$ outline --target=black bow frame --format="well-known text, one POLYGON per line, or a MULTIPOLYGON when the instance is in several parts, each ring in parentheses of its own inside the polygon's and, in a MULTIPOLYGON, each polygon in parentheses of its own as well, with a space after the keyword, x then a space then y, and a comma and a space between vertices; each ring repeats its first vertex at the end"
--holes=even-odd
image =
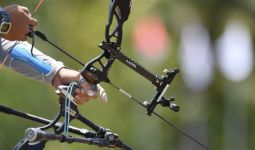
MULTIPOLYGON (((164 94, 179 71, 178 69, 163 70, 164 75, 154 75, 136 62, 125 55, 121 52, 121 47, 123 30, 122 29, 123 25, 129 16, 132 4, 132 0, 109 0, 109 14, 108 21, 105 28, 105 40, 103 40, 99 46, 102 50, 101 54, 84 65, 83 63, 47 39, 47 38, 41 31, 33 31, 32 27, 29 36, 33 38, 35 35, 50 44, 82 65, 81 75, 90 83, 94 86, 101 82, 105 82, 111 85, 117 89, 122 93, 146 109, 148 115, 154 114, 168 124, 204 148, 209 149, 208 147, 204 145, 182 130, 158 114, 154 110, 158 104, 164 107, 169 107, 171 111, 178 112, 180 108, 172 101, 176 100, 173 98, 165 99, 164 94), (135 98, 131 95, 112 83, 108 77, 108 74, 112 65, 116 59, 151 82, 156 88, 156 93, 150 102, 144 101, 143 103, 135 98), (102 60, 107 60, 104 64, 102 60)), ((47 124, 46 126, 35 128, 30 128, 26 130, 25 137, 21 142, 16 145, 16 150, 31 149, 35 148, 39 149, 43 149, 45 144, 48 140, 57 140, 70 143, 77 142, 91 144, 108 147, 118 147, 127 150, 131 150, 131 148, 125 144, 119 139, 117 134, 113 133, 108 129, 106 129, 97 125, 80 114, 78 110, 77 105, 73 100, 73 98, 66 98, 68 93, 67 91, 68 86, 63 86, 59 88, 58 93, 60 95, 59 102, 59 112, 53 121, 48 121, 27 117, 26 113, 18 113, 15 110, 1 106, 0 111, 10 114, 12 114, 32 120, 47 124), (66 124, 69 124, 74 118, 82 122, 88 126, 93 130, 82 134, 85 138, 77 138, 62 134, 63 131, 66 124), (59 121, 62 116, 65 116, 66 111, 70 117, 69 122, 60 123, 59 121), (54 129, 54 133, 50 133, 45 130, 52 128, 54 129), (67 103, 71 103, 70 107, 65 107, 67 103), (32 147, 37 146, 39 147, 32 147)), ((70 131, 81 135, 80 132, 71 127, 70 126, 70 131)), ((74 82, 74 88, 79 88, 79 84, 74 82)), ((70 91, 70 95, 74 96, 74 91, 70 91)))

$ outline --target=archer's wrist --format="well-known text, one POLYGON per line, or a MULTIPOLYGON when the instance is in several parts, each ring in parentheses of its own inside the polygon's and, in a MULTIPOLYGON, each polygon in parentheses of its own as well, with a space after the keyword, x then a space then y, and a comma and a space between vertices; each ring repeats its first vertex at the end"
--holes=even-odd
POLYGON ((74 70, 69 69, 65 67, 61 67, 63 68, 60 68, 53 79, 52 84, 55 88, 56 87, 60 85, 66 85, 72 82, 78 82, 81 77, 80 73, 74 70))
POLYGON ((52 80, 52 86, 56 88, 60 85, 64 85, 63 84, 61 80, 61 76, 60 75, 63 70, 63 69, 67 69, 64 67, 60 67, 62 68, 59 68, 52 80))

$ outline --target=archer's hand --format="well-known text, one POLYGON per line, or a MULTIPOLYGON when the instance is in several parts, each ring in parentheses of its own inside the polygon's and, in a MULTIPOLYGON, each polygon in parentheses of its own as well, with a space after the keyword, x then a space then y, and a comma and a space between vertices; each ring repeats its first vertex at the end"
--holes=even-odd
POLYGON ((11 18, 11 28, 7 35, 2 36, 7 39, 12 41, 14 40, 18 40, 23 41, 27 40, 27 33, 31 32, 30 31, 29 26, 33 27, 37 25, 37 20, 32 17, 30 12, 29 12, 28 8, 19 5, 13 4, 14 5, 9 5, 3 8, 10 16, 11 18))
MULTIPOLYGON (((86 81, 79 84, 83 88, 79 89, 80 88, 75 89, 75 94, 76 92, 75 99, 77 104, 82 104, 90 100, 91 98, 94 99, 99 95, 99 97, 103 100, 101 101, 107 102, 107 96, 104 89, 98 84, 97 87, 97 91, 95 91, 91 90, 91 86, 86 81)), ((79 81, 81 77, 80 73, 74 70, 67 69, 65 68, 61 68, 58 72, 54 78, 52 83, 55 88, 56 86, 56 89, 59 85, 63 85, 68 84, 72 82, 79 81)))

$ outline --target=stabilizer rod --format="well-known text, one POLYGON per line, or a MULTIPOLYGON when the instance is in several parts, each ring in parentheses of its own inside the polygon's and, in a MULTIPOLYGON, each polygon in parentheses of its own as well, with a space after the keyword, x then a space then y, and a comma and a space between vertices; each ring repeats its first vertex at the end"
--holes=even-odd
MULTIPOLYGON (((17 116, 29 120, 40 123, 47 125, 47 124, 51 123, 51 120, 50 120, 37 116, 27 113, 16 110, 6 106, 0 105, 0 112, 7 113, 5 114, 17 116)), ((96 136, 96 133, 94 131, 90 131, 86 129, 81 129, 73 126, 69 126, 69 132, 86 137, 87 138, 91 138, 96 136)), ((54 126, 54 128, 58 128, 62 126, 62 123, 56 123, 54 126)))

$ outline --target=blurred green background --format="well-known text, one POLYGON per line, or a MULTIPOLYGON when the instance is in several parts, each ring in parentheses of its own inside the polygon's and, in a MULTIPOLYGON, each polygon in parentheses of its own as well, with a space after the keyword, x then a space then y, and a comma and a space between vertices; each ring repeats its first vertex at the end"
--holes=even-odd
MULTIPOLYGON (((128 20, 125 24, 123 29, 124 33, 123 37, 122 52, 155 74, 162 74, 162 69, 176 67, 181 70, 166 93, 167 97, 174 96, 181 108, 181 112, 175 113, 165 108, 157 107, 157 111, 213 150, 253 150, 255 146, 255 107, 254 90, 255 86, 254 63, 255 23, 255 0, 140 0, 134 0, 132 10, 128 20), (142 52, 139 47, 140 39, 145 39, 145 43, 152 47, 159 48, 153 56, 149 55, 153 51, 146 51, 146 45, 142 52), (167 43, 159 43, 163 48, 154 43, 161 37, 167 43), (146 28, 151 30, 140 33, 138 29, 146 28), (138 35, 150 35, 152 39, 144 37, 138 35), (149 18, 155 18, 151 21, 145 22, 149 18), (144 26, 138 27, 145 20, 144 26), (154 30, 155 26, 161 30, 154 30), (155 22, 159 24, 151 26, 155 22)), ((105 104, 98 99, 85 104, 79 107, 81 113, 96 123, 118 134, 120 138, 136 150, 203 150, 200 146, 184 136, 154 116, 148 117, 144 109, 132 102, 109 85, 101 83, 108 95, 109 102, 105 104)), ((104 30, 108 15, 108 0, 46 0, 34 17, 39 21, 37 29, 45 33, 49 39, 72 54, 85 63, 96 56, 101 52, 97 46, 104 37, 104 30)), ((0 72, 0 98, 1 104, 50 119, 54 117, 57 111, 57 97, 52 87, 26 78, 7 68, 2 68, 0 72)), ((113 66, 109 74, 111 81, 129 92, 143 102, 152 98, 155 89, 150 83, 117 61, 113 66)), ((40 124, 4 114, 0 114, 0 150, 11 149, 23 136, 26 128, 40 126, 40 124)), ((42 52, 56 59, 64 62, 67 67, 77 70, 82 69, 79 65, 53 48, 43 41, 36 39, 35 44, 42 52)), ((1 7, 15 3, 25 6, 33 10, 37 4, 38 0, 0 0, 1 7)), ((46 150, 65 149, 67 144, 56 142, 48 142, 46 150)), ((86 149, 90 150, 105 149, 81 144, 70 144, 68 149, 86 149)), ((73 122, 72 125, 83 128, 87 127, 77 122, 73 122)))

